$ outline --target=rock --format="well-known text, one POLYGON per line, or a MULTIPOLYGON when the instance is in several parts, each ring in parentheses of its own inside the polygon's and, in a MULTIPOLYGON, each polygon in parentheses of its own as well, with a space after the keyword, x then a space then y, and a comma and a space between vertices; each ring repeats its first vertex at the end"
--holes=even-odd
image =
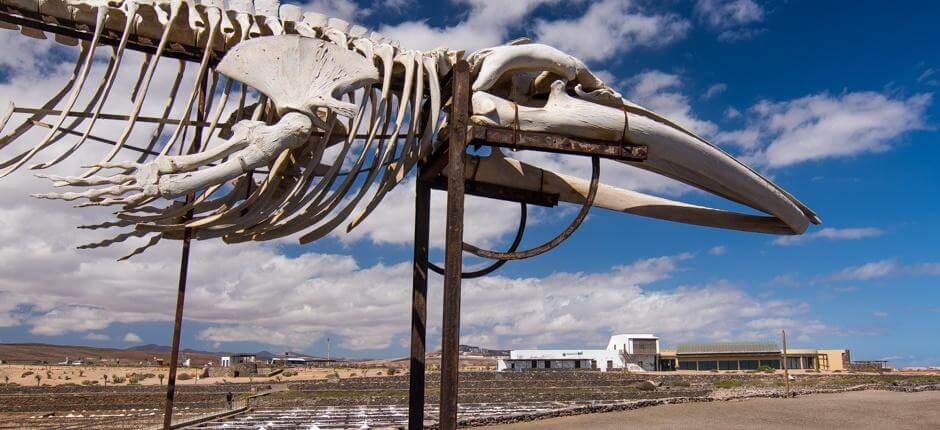
POLYGON ((654 391, 659 385, 658 383, 653 381, 648 380, 646 381, 642 381, 635 384, 634 386, 638 389, 642 391, 654 391))

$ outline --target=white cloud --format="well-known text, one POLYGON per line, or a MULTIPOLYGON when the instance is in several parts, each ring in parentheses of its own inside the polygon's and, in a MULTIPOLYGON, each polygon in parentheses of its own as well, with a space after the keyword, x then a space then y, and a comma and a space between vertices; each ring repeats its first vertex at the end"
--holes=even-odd
POLYGON ((142 343, 142 340, 139 335, 136 334, 132 332, 127 332, 123 339, 124 342, 136 344, 138 343, 142 343))
POLYGON ((932 94, 919 94, 906 98, 893 98, 883 94, 871 92, 852 92, 836 96, 825 93, 782 102, 761 101, 749 110, 751 125, 745 129, 719 134, 716 139, 720 143, 733 144, 748 150, 747 159, 771 167, 782 167, 807 161, 846 157, 864 153, 875 153, 889 150, 896 139, 907 132, 927 128, 926 111, 932 100, 932 94), (764 148, 757 145, 756 141, 770 141, 764 148))
POLYGON ((312 0, 299 5, 305 11, 317 12, 331 17, 340 18, 352 22, 357 18, 368 14, 369 8, 364 8, 349 0, 312 0))
POLYGON ((629 0, 602 0, 591 4, 583 16, 575 19, 550 21, 540 19, 535 22, 535 32, 538 41, 554 46, 585 61, 597 61, 609 59, 617 55, 626 53, 640 46, 656 47, 666 45, 684 37, 690 25, 685 19, 673 14, 650 14, 642 11, 629 0))
POLYGON ((751 26, 764 20, 765 12, 763 7, 751 0, 698 0, 695 5, 695 13, 708 28, 719 32, 719 40, 731 42, 746 39, 754 36, 763 30, 751 26))
POLYGON ((831 227, 827 227, 809 234, 805 234, 796 236, 781 236, 772 241, 776 245, 788 246, 804 244, 817 239, 838 240, 854 240, 881 236, 884 232, 880 229, 872 227, 854 228, 848 228, 840 229, 831 227))
POLYGON ((466 19, 454 25, 446 27, 433 27, 424 20, 408 21, 393 25, 384 25, 380 27, 380 32, 400 41, 403 47, 410 49, 431 49, 442 46, 454 49, 464 49, 471 51, 482 48, 495 46, 504 43, 510 31, 521 23, 537 7, 544 4, 556 2, 558 0, 520 0, 514 1, 484 0, 453 0, 454 3, 467 5, 469 9, 466 19))
MULTIPOLYGON (((367 239, 376 244, 410 244, 414 236, 415 179, 411 178, 404 181, 386 195, 381 204, 364 222, 350 233, 346 233, 345 228, 339 228, 331 234, 346 243, 367 239)), ((517 231, 519 212, 518 204, 468 196, 465 200, 465 226, 464 237, 467 242, 485 246, 493 245, 500 238, 509 233, 517 231)), ((430 229, 431 246, 435 248, 443 248, 446 207, 446 194, 442 192, 432 191, 430 229)), ((528 219, 530 225, 538 224, 538 216, 536 211, 528 219)))
POLYGON ((95 341, 107 341, 111 339, 109 335, 100 333, 89 333, 83 337, 83 339, 95 341))
POLYGON ((719 245, 721 246, 717 246, 710 248, 708 252, 710 255, 717 256, 723 255, 727 253, 727 247, 723 245, 719 245))
POLYGON ((854 266, 843 269, 831 276, 831 279, 838 280, 868 280, 887 276, 897 272, 899 270, 899 266, 895 260, 882 260, 865 264, 858 266, 854 266))
POLYGON ((738 118, 742 115, 740 111, 733 107, 729 107, 724 111, 724 116, 729 119, 733 119, 738 118))
POLYGON ((836 280, 868 280, 890 276, 936 276, 940 275, 940 263, 933 262, 902 265, 891 259, 887 259, 856 266, 852 266, 845 268, 830 275, 827 279, 836 280))
POLYGON ((712 122, 700 119, 693 114, 689 98, 678 90, 683 86, 681 76, 653 70, 641 73, 627 80, 627 93, 630 100, 661 114, 699 134, 710 136, 718 133, 718 126, 712 122))
POLYGON ((710 86, 702 96, 703 99, 707 100, 712 98, 720 94, 721 94, 727 90, 727 84, 721 83, 717 83, 710 86))
POLYGON ((51 336, 64 334, 70 332, 83 332, 91 330, 99 330, 107 327, 114 320, 107 315, 107 310, 98 307, 86 306, 62 306, 50 310, 39 316, 32 318, 29 322, 33 327, 29 332, 33 334, 51 336))
POLYGON ((927 68, 919 75, 916 81, 919 83, 930 86, 936 86, 940 85, 940 81, 937 80, 937 70, 933 68, 927 68))

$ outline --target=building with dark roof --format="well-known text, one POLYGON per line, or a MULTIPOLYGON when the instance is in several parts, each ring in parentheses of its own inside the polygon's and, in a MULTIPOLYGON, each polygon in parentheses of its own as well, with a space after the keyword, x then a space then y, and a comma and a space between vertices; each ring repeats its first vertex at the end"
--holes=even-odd
MULTIPOLYGON (((660 369, 665 369, 708 371, 715 370, 756 370, 763 367, 782 369, 783 350, 776 342, 720 342, 718 343, 695 343, 681 344, 674 350, 663 350, 660 356, 660 369)), ((850 354, 848 350, 787 349, 786 364, 788 369, 799 370, 811 369, 818 370, 845 370, 850 362, 850 354)))

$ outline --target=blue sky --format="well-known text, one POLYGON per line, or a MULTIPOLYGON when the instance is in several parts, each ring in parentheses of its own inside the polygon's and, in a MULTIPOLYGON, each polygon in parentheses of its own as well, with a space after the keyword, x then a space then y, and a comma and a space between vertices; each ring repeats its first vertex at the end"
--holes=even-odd
MULTIPOLYGON (((525 36, 552 44, 583 59, 627 98, 678 120, 761 170, 816 211, 824 222, 800 237, 789 239, 694 227, 594 209, 584 227, 559 249, 531 260, 510 263, 496 275, 465 287, 463 341, 505 348, 603 346, 611 332, 654 332, 670 345, 686 341, 769 339, 786 327, 795 347, 847 347, 857 359, 888 359, 899 366, 940 364, 940 343, 933 340, 940 321, 940 230, 935 223, 940 210, 937 90, 940 86, 940 38, 935 22, 940 6, 932 3, 880 3, 713 1, 675 2, 503 2, 483 0, 442 2, 318 0, 304 5, 378 29, 420 50, 441 45, 472 50, 525 36)), ((410 290, 410 181, 359 231, 302 247, 287 243, 229 246, 198 242, 193 249, 193 271, 183 346, 225 350, 292 349, 323 354, 330 337, 334 354, 381 357, 406 355, 410 290)), ((76 251, 72 227, 83 219, 66 206, 32 202, 19 190, 32 180, 25 174, 1 182, 0 237, 0 341, 67 343, 125 347, 139 342, 169 344, 178 243, 164 244, 135 263, 114 263, 110 251, 76 251)), ((0 102, 60 77, 63 67, 42 55, 51 48, 5 31, 1 42, 28 58, 0 62, 0 102), (44 72, 29 79, 39 64, 44 72)), ((501 247, 515 229, 515 206, 471 201, 468 239, 501 247)), ((602 180, 690 202, 733 206, 676 183, 605 167, 602 180)), ((574 214, 574 208, 535 212, 530 244, 555 234, 574 214)), ((552 160, 553 165, 587 176, 584 160, 552 160)), ((440 277, 432 276, 432 320, 438 317, 440 277)), ((439 321, 431 321, 431 343, 438 342, 439 321)))

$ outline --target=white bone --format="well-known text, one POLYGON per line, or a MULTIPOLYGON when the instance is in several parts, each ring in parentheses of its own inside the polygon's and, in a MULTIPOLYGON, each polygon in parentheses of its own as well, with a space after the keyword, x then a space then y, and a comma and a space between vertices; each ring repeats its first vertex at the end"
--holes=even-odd
POLYGON ((289 111, 314 112, 318 106, 333 109, 348 117, 355 116, 355 105, 338 100, 338 96, 354 90, 364 85, 378 82, 378 72, 372 62, 354 53, 319 40, 290 35, 245 41, 233 48, 217 67, 218 71, 232 78, 248 84, 262 92, 272 100, 281 114, 289 111), (270 58, 279 58, 283 61, 270 61, 270 58))

